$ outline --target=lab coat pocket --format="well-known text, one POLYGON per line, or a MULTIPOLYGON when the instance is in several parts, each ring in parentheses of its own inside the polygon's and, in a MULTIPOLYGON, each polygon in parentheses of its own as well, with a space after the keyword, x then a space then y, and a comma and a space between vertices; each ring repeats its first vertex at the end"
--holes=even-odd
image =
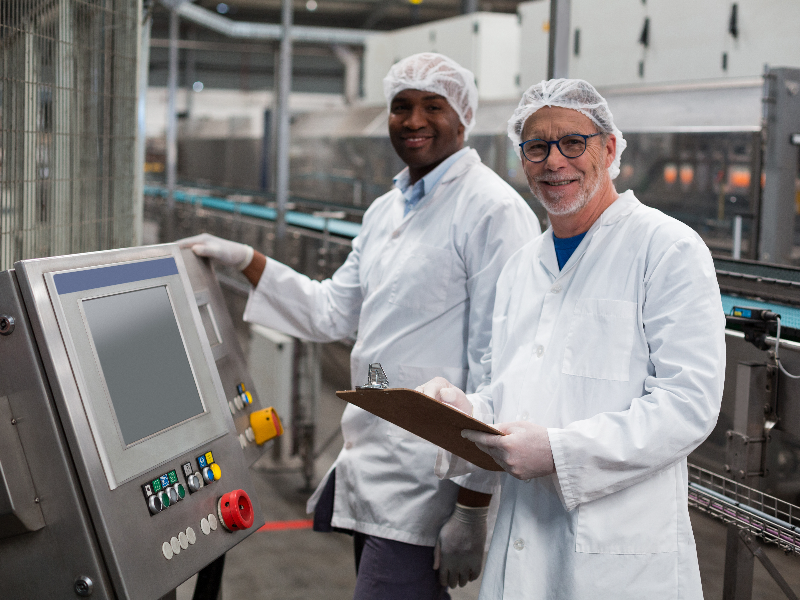
POLYGON ((677 552, 677 504, 675 467, 670 467, 644 481, 600 499, 582 504, 578 508, 576 534, 576 552, 612 554, 648 554, 670 552, 677 552))
MULTIPOLYGON (((463 389, 466 383, 467 370, 456 367, 441 367, 437 366, 429 367, 402 365, 397 368, 397 384, 391 381, 392 387, 403 387, 413 389, 438 376, 443 377, 455 385, 463 389)), ((419 437, 391 423, 384 421, 386 434, 391 438, 397 440, 422 440, 419 437)))
POLYGON ((616 381, 628 381, 634 334, 637 321, 636 316, 637 306, 635 302, 605 299, 585 298, 578 301, 575 307, 566 343, 562 366, 562 374, 616 381))
POLYGON ((411 248, 407 254, 401 258, 392 275, 391 292, 389 299, 390 303, 410 309, 434 312, 441 312, 445 307, 448 289, 451 285, 452 256, 449 250, 420 244, 411 248))

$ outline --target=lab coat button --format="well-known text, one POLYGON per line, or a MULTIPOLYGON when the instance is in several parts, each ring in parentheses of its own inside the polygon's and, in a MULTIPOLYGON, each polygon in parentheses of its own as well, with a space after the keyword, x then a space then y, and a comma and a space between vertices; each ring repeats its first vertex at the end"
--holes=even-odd
POLYGON ((544 349, 543 346, 539 345, 536 349, 536 354, 538 358, 541 358, 542 357, 544 353, 544 349))
POLYGON ((562 287, 558 284, 554 284, 550 289, 551 292, 555 294, 560 293, 558 292, 562 291, 562 287))
POLYGON ((399 231, 394 231, 392 234, 392 238, 395 239, 398 237, 399 237, 400 233, 399 231))
POLYGON ((352 442, 346 442, 345 445, 345 449, 349 450, 350 449, 352 448, 352 442))
POLYGON ((525 542, 521 538, 514 540, 513 545, 514 549, 518 550, 519 551, 523 550, 525 546, 525 542))
POLYGON ((529 417, 529 413, 526 411, 524 411, 521 415, 521 420, 526 421, 527 421, 529 417))

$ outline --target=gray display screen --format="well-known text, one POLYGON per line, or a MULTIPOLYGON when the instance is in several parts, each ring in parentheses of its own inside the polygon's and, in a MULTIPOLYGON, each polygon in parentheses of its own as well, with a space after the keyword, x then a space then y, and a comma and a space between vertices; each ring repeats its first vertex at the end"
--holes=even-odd
POLYGON ((83 308, 124 442, 127 446, 202 413, 204 409, 194 378, 166 287, 160 286, 82 301, 83 308))

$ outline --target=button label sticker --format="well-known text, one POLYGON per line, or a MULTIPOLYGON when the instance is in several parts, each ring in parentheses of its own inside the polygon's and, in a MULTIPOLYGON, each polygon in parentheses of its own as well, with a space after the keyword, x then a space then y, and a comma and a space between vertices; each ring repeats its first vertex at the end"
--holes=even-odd
POLYGON ((197 461, 200 468, 201 469, 207 466, 207 464, 205 455, 200 455, 202 456, 197 457, 197 461))
POLYGON ((213 456, 211 451, 205 453, 205 457, 207 465, 214 463, 214 461, 213 456))
POLYGON ((168 473, 168 480, 170 484, 176 484, 178 481, 177 474, 175 470, 173 470, 168 473))
POLYGON ((168 487, 170 483, 170 479, 169 476, 165 474, 166 475, 161 475, 159 479, 163 488, 168 487))
POLYGON ((153 491, 155 494, 163 489, 160 479, 156 479, 151 482, 153 491))
POLYGON ((184 474, 185 477, 190 477, 188 476, 192 475, 193 471, 191 463, 188 462, 182 465, 182 470, 184 474))

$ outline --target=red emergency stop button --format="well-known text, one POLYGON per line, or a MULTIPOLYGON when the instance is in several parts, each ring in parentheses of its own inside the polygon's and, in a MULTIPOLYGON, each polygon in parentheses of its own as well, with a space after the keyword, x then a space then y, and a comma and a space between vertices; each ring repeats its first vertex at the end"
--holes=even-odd
POLYGON ((252 526, 254 521, 254 513, 251 501, 248 495, 245 491, 240 489, 229 492, 225 494, 219 499, 217 508, 220 521, 225 529, 232 532, 246 529, 252 526))

